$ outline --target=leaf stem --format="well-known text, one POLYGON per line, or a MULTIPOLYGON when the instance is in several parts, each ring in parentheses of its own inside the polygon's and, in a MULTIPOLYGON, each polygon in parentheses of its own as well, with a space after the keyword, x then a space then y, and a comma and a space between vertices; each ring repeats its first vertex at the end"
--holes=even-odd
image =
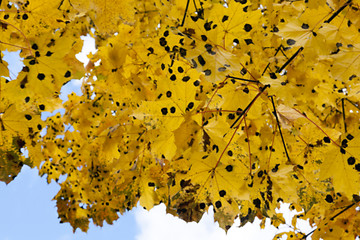
MULTIPOLYGON (((352 207, 357 203, 353 203, 349 205, 342 210, 338 213, 329 219, 331 221, 332 221, 337 217, 352 207)), ((316 229, 313 230, 307 234, 305 235, 304 235, 302 239, 305 239, 313 233, 316 229)))
POLYGON ((293 59, 304 49, 304 47, 300 47, 285 63, 280 69, 275 72, 279 73, 282 72, 293 59))
MULTIPOLYGON (((277 49, 274 55, 274 58, 278 53, 280 50, 284 56, 288 59, 288 58, 282 49, 284 48, 281 44, 277 49)), ((263 76, 268 68, 269 68, 270 64, 270 62, 269 62, 263 71, 261 75, 263 76)))
POLYGON ((249 110, 249 109, 259 96, 264 92, 267 87, 269 87, 269 85, 265 85, 264 87, 260 88, 260 91, 254 98, 247 106, 244 110, 233 123, 230 127, 231 128, 233 128, 237 122, 241 119, 243 115, 247 113, 249 110))
MULTIPOLYGON (((260 88, 260 91, 248 105, 245 109, 245 110, 241 112, 239 116, 235 121, 230 127, 231 129, 241 118, 241 120, 237 126, 236 126, 234 131, 229 141, 222 152, 214 168, 215 169, 218 165, 220 161, 226 150, 227 149, 239 128, 242 121, 245 117, 250 108, 256 100, 265 90, 270 85, 265 85, 264 87, 260 88)), ((226 135, 225 133, 224 138, 226 135)), ((251 169, 251 166, 250 167, 251 169)))
POLYGON ((278 118, 276 109, 274 101, 273 96, 270 96, 272 104, 274 110, 273 114, 274 113, 277 123, 277 124, 279 131, 282 141, 283 145, 288 161, 291 162, 286 146, 283 135, 281 129, 280 123, 278 118))
POLYGON ((246 135, 248 147, 249 157, 249 163, 250 175, 252 175, 252 164, 251 153, 250 140, 248 132, 248 129, 246 121, 246 117, 244 115, 244 122, 246 135))
POLYGON ((349 0, 334 13, 333 14, 328 20, 324 21, 324 23, 329 23, 338 15, 339 15, 340 12, 353 1, 351 0, 349 0))
POLYGON ((302 113, 298 110, 294 108, 292 108, 303 116, 309 121, 313 124, 327 136, 336 146, 341 147, 341 146, 334 141, 324 130, 313 121, 306 116, 306 115, 302 113))
POLYGON ((344 99, 346 100, 350 103, 355 107, 360 110, 360 108, 357 104, 350 100, 346 98, 344 99))
MULTIPOLYGON (((27 38, 23 32, 15 26, 14 25, 2 20, 0 20, 0 22, 1 22, 10 26, 17 30, 19 33, 20 31, 21 36, 22 34, 24 38, 28 44, 28 49, 29 51, 31 56, 35 57, 32 52, 29 40, 27 38)), ((7 44, 10 45, 12 44, 7 44)), ((25 47, 24 49, 26 49, 25 47)))
POLYGON ((344 102, 344 98, 342 98, 341 102, 342 100, 342 111, 343 119, 345 134, 347 132, 347 128, 345 118, 345 109, 344 102))
POLYGON ((184 25, 187 13, 190 1, 191 0, 187 0, 187 4, 186 5, 183 19, 181 25, 180 23, 180 27, 182 27, 184 25))
POLYGON ((252 80, 241 78, 228 75, 225 77, 237 80, 245 81, 250 82, 259 83, 259 81, 257 80, 252 80))

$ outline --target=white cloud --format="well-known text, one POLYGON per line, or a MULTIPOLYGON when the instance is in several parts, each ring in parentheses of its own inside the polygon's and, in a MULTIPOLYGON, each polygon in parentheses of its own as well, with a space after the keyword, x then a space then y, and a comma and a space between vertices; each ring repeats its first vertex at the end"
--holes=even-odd
POLYGON ((267 222, 266 227, 264 230, 259 227, 260 220, 256 219, 254 224, 248 224, 241 228, 238 229, 239 221, 236 222, 226 235, 224 230, 220 229, 217 223, 213 223, 213 214, 210 208, 209 213, 205 214, 199 223, 187 223, 169 214, 165 214, 166 210, 165 205, 162 204, 155 207, 148 212, 139 207, 135 211, 135 218, 139 232, 135 239, 138 240, 166 240, 170 239, 175 240, 197 240, 201 239, 212 240, 255 240, 259 239, 268 240, 272 240, 275 234, 279 233, 279 230, 272 226, 267 222))
POLYGON ((76 58, 80 61, 84 63, 85 66, 87 64, 89 60, 87 56, 89 53, 93 53, 93 54, 97 51, 95 45, 95 39, 93 38, 88 34, 87 36, 81 36, 81 40, 82 38, 84 40, 84 44, 81 52, 77 54, 76 53, 76 58))

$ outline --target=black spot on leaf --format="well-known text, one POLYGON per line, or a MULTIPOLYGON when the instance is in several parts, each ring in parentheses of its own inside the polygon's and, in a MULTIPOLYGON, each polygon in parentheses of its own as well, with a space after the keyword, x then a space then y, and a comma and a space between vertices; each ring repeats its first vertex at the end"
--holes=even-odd
POLYGON ((151 47, 150 46, 147 50, 150 52, 147 54, 148 57, 149 55, 154 53, 154 49, 151 47))
POLYGON ((181 57, 185 57, 187 52, 187 50, 183 48, 180 48, 179 52, 180 52, 181 57))
POLYGON ((37 44, 33 44, 32 47, 33 50, 38 50, 38 45, 37 44))
POLYGON ((309 25, 304 23, 303 23, 301 27, 303 28, 301 29, 309 29, 309 25))
POLYGON ((191 60, 192 66, 193 68, 197 68, 197 64, 195 60, 193 59, 191 60))
POLYGON ((247 72, 248 71, 244 68, 242 68, 242 71, 241 69, 240 74, 245 75, 247 72))
POLYGON ((325 199, 328 203, 332 203, 333 201, 333 200, 332 196, 328 194, 328 196, 327 194, 325 199))
POLYGON ((342 147, 341 146, 340 151, 342 154, 346 154, 346 152, 344 148, 342 147))
POLYGON ((217 53, 212 50, 213 46, 210 44, 206 44, 205 47, 208 53, 212 55, 215 55, 217 53))
POLYGON ((71 72, 69 71, 67 71, 64 76, 66 78, 70 77, 71 76, 71 72))
POLYGON ((216 208, 220 208, 222 205, 221 201, 217 201, 215 204, 216 208))
POLYGON ((323 138, 323 139, 325 143, 330 143, 330 138, 326 136, 326 137, 323 138))
POLYGON ((200 54, 198 57, 198 61, 200 64, 200 65, 204 66, 206 63, 204 59, 200 54))
POLYGON ((170 110, 171 113, 175 113, 176 109, 175 107, 171 107, 170 110))
POLYGON ((205 75, 206 76, 207 76, 211 75, 211 71, 212 70, 208 69, 203 71, 205 75))
POLYGON ((192 102, 190 102, 187 107, 188 109, 192 109, 194 107, 194 103, 192 102))
POLYGON ((159 42, 161 46, 166 46, 167 44, 167 42, 165 38, 163 37, 159 39, 159 42))
POLYGON ((348 147, 348 143, 347 145, 348 141, 347 139, 343 139, 341 143, 341 146, 344 148, 348 147))
POLYGON ((246 39, 244 40, 247 45, 253 44, 253 43, 252 39, 246 39))
POLYGON ((168 111, 167 108, 162 108, 161 111, 163 115, 167 115, 168 111))
POLYGON ((244 25, 244 29, 246 32, 250 32, 252 30, 252 26, 250 24, 246 24, 244 25))
POLYGON ((230 172, 233 170, 233 166, 231 165, 227 165, 226 168, 227 171, 230 172))
POLYGON ((182 81, 186 82, 190 80, 190 77, 188 76, 184 76, 182 79, 182 81))
POLYGON ((207 31, 211 30, 211 26, 213 22, 211 20, 210 22, 206 22, 204 25, 204 29, 207 31))
POLYGON ((356 164, 355 167, 356 170, 360 172, 360 164, 356 164))
POLYGON ((207 36, 205 35, 201 35, 201 39, 204 41, 207 41, 207 36))
POLYGON ((32 118, 32 116, 28 114, 26 114, 25 117, 27 120, 31 120, 32 118))
POLYGON ((38 79, 40 80, 44 80, 45 79, 45 75, 43 73, 39 73, 37 76, 38 79))
POLYGON ((197 16, 191 16, 191 18, 195 23, 197 21, 199 17, 197 16))
POLYGON ((349 133, 346 137, 349 141, 353 139, 354 137, 350 134, 349 133))
POLYGON ((184 188, 190 185, 190 180, 183 180, 183 178, 180 182, 181 189, 182 188, 184 188))
POLYGON ((355 164, 355 158, 353 157, 349 157, 347 160, 348 164, 351 165, 355 164))
POLYGON ((224 197, 226 195, 226 191, 224 190, 223 190, 219 191, 219 193, 220 197, 224 197))
POLYGON ((278 168, 280 164, 276 164, 274 168, 273 167, 272 172, 277 172, 278 170, 278 168))
POLYGON ((174 73, 172 76, 171 74, 170 80, 175 81, 176 79, 176 75, 174 73))
POLYGON ((253 204, 254 204, 256 208, 260 208, 261 204, 261 200, 257 198, 253 200, 253 204))
POLYGON ((296 41, 292 39, 289 39, 286 41, 288 45, 293 45, 297 42, 296 41))

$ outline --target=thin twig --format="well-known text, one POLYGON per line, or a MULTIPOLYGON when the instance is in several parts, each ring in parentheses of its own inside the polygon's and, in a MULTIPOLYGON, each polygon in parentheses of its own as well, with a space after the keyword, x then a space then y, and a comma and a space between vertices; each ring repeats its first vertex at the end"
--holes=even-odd
POLYGON ((246 79, 232 76, 228 75, 225 77, 237 80, 245 81, 250 82, 259 83, 259 81, 255 80, 246 79))
POLYGON ((347 132, 347 128, 345 118, 345 111, 344 102, 344 98, 342 98, 341 102, 342 100, 342 111, 343 115, 342 113, 343 117, 343 120, 345 132, 347 132))
POLYGON ((352 2, 352 0, 349 0, 341 7, 331 16, 330 17, 328 20, 324 21, 324 23, 330 23, 342 10, 352 2))
MULTIPOLYGON (((331 221, 332 221, 337 217, 352 207, 357 203, 353 203, 349 205, 342 210, 338 213, 329 219, 331 221)), ((313 233, 316 229, 313 230, 307 234, 305 235, 304 235, 302 239, 305 239, 313 233)))
POLYGON ((180 23, 180 27, 182 27, 184 25, 187 13, 190 1, 191 0, 188 0, 186 5, 183 19, 181 25, 180 23))
POLYGON ((287 62, 285 62, 285 63, 280 69, 275 72, 279 73, 283 71, 281 70, 284 70, 291 61, 304 49, 304 47, 300 47, 297 51, 298 52, 296 52, 289 58, 287 62))
MULTIPOLYGON (((288 59, 288 58, 282 49, 284 49, 284 48, 281 44, 277 49, 274 55, 274 58, 278 53, 280 50, 282 54, 288 59)), ((262 73, 262 77, 263 76, 268 68, 269 68, 270 64, 269 62, 263 71, 262 73)))
POLYGON ((277 123, 279 131, 282 141, 286 155, 289 162, 291 162, 286 146, 283 135, 281 129, 280 123, 278 118, 276 109, 275 104, 273 98, 273 96, 270 96, 274 111, 273 113, 274 113, 277 123))
POLYGON ((241 119, 243 115, 247 113, 249 109, 259 96, 264 92, 266 88, 270 86, 271 85, 265 85, 264 87, 260 89, 260 91, 254 98, 247 106, 244 110, 233 123, 230 127, 231 128, 233 128, 237 122, 241 119))
POLYGON ((359 105, 350 100, 345 98, 345 100, 346 100, 359 110, 360 110, 360 107, 358 106, 359 105))

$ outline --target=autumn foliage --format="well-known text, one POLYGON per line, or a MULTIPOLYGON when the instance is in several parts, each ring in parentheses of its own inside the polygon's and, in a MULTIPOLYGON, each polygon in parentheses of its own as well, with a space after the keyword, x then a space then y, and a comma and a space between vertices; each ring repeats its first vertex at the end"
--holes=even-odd
POLYGON ((198 221, 211 205, 214 209, 214 217, 222 228, 228 230, 236 218, 240 218, 242 226, 256 218, 269 219, 276 228, 285 221, 282 215, 274 210, 283 202, 290 203, 292 208, 302 212, 293 217, 293 231, 275 236, 287 235, 289 239, 304 239, 311 235, 313 239, 353 239, 360 234, 359 194, 360 188, 360 83, 360 0, 307 0, 303 1, 237 0, 23 0, 12 1, 2 0, 0 14, 0 180, 8 183, 14 179, 24 164, 38 169, 48 182, 55 181, 62 187, 55 197, 61 222, 68 222, 76 229, 87 231, 90 218, 96 225, 111 224, 122 213, 133 208, 138 202, 148 210, 160 203, 165 203, 168 212, 187 221, 198 221), (97 50, 85 68, 74 56, 82 50, 83 41, 80 37, 87 34, 95 38, 97 50), (8 63, 2 59, 5 53, 18 50, 24 65, 20 73, 11 78, 8 63), (71 94, 65 102, 59 98, 61 88, 73 79, 82 79, 82 95, 71 94), (318 228, 311 233, 303 233, 296 228, 296 219, 307 219, 318 228), (41 114, 62 108, 66 111, 46 118, 41 114))

